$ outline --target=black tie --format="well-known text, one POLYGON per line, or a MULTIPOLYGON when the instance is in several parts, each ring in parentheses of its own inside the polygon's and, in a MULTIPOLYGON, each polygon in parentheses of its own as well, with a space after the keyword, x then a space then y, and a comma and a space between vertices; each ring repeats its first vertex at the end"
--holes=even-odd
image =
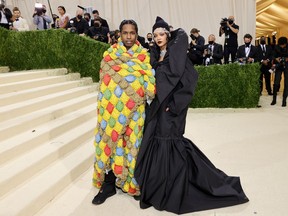
POLYGON ((19 21, 18 17, 17 19, 16 17, 16 21, 19 21))

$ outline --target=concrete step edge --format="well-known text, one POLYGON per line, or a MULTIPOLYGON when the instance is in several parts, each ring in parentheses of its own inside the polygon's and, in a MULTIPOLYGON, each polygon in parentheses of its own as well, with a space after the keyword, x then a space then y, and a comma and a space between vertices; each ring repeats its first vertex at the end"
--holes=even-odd
POLYGON ((83 87, 79 87, 47 95, 37 98, 24 101, 14 104, 0 107, 0 118, 3 122, 4 121, 14 118, 18 118, 18 117, 46 107, 48 107, 61 102, 71 100, 71 99, 79 97, 89 93, 89 88, 85 87, 81 86, 83 87))
POLYGON ((22 133, 0 142, 0 165, 4 164, 22 154, 27 151, 32 149, 62 134, 66 131, 86 121, 91 118, 95 117, 96 113, 96 106, 97 105, 93 104, 88 106, 49 122, 38 126, 33 129, 28 130, 22 133))
POLYGON ((4 73, 0 74, 0 85, 3 84, 13 83, 16 82, 28 80, 31 80, 43 77, 52 76, 58 76, 67 74, 68 72, 66 68, 60 68, 58 69, 52 69, 34 70, 30 70, 15 72, 4 73))
MULTIPOLYGON (((94 129, 96 125, 96 118, 91 118, 91 119, 57 137, 32 150, 27 152, 2 166, 0 166, 0 171, 3 175, 0 176, 0 197, 7 193, 11 191, 19 185, 27 181, 38 172, 56 160, 58 160, 70 152, 77 148, 84 142, 92 138, 94 129)), ((93 145, 92 141, 90 145, 93 145)))
POLYGON ((75 80, 79 80, 80 78, 80 74, 71 74, 73 73, 65 75, 59 76, 52 76, 44 77, 36 79, 24 81, 16 82, 15 83, 3 84, 0 85, 0 90, 1 94, 6 94, 6 93, 23 91, 24 90, 42 86, 52 84, 58 83, 75 80))
POLYGON ((53 120, 61 117, 67 114, 75 111, 84 107, 95 103, 97 99, 97 94, 91 93, 84 95, 49 107, 35 111, 35 112, 20 116, 21 117, 11 119, 0 123, 0 136, 2 141, 9 138, 14 134, 18 134, 23 132, 26 130, 31 129, 37 126, 53 120))
POLYGON ((94 150, 91 144, 91 139, 89 141, 79 148, 78 148, 62 159, 57 161, 38 174, 22 185, 14 191, 5 195, 0 201, 1 214, 7 216, 22 216, 33 215, 49 202, 60 192, 79 176, 87 170, 93 163, 94 150))

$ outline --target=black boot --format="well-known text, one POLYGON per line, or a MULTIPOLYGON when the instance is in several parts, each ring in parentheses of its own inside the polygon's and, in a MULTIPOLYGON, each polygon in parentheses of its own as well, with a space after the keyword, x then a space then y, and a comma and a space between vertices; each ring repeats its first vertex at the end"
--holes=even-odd
POLYGON ((273 95, 273 99, 271 103, 271 105, 275 105, 276 103, 277 92, 276 95, 274 90, 273 95))
POLYGON ((116 178, 113 172, 114 171, 109 171, 107 175, 106 173, 105 176, 104 182, 100 189, 98 193, 94 198, 92 201, 93 204, 98 205, 104 203, 107 198, 112 196, 116 194, 115 182, 116 178))
POLYGON ((283 96, 282 107, 286 107, 286 97, 284 97, 283 96))

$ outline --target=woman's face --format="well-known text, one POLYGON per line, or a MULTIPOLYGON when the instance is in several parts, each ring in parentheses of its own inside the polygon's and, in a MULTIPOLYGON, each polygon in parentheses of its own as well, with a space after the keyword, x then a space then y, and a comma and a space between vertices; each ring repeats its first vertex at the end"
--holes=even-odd
POLYGON ((127 50, 131 48, 135 43, 137 39, 138 36, 134 25, 130 24, 124 24, 122 28, 120 34, 122 42, 123 40, 124 46, 125 46, 127 50))
POLYGON ((59 14, 62 15, 64 14, 64 10, 63 9, 59 7, 58 10, 59 14))
POLYGON ((154 41, 160 48, 160 49, 166 46, 167 46, 168 39, 167 35, 164 30, 160 30, 156 29, 153 34, 154 34, 154 41))

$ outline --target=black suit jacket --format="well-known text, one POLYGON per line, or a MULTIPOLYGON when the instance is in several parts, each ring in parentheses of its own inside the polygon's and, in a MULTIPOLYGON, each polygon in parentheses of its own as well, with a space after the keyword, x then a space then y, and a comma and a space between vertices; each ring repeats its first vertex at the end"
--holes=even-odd
POLYGON ((257 48, 258 58, 258 62, 260 62, 261 63, 261 68, 260 70, 264 72, 265 71, 270 69, 271 68, 271 64, 273 59, 273 51, 271 46, 267 45, 265 45, 265 49, 264 50, 266 51, 263 51, 261 45, 258 45, 257 48), (268 60, 268 65, 266 65, 262 64, 262 60, 268 60))
MULTIPOLYGON (((255 63, 257 60, 258 62, 258 53, 257 48, 253 45, 251 43, 250 49, 250 53, 249 51, 248 57, 253 58, 255 63)), ((240 46, 239 45, 237 52, 237 58, 244 58, 246 57, 245 48, 245 44, 240 46)))
MULTIPOLYGON (((216 64, 222 64, 222 61, 221 61, 223 57, 223 46, 220 44, 214 43, 213 46, 214 46, 213 50, 213 54, 212 57, 215 65, 216 64)), ((208 51, 209 45, 209 44, 207 44, 204 46, 204 50, 207 49, 208 51)), ((204 57, 205 58, 208 56, 204 57)))

